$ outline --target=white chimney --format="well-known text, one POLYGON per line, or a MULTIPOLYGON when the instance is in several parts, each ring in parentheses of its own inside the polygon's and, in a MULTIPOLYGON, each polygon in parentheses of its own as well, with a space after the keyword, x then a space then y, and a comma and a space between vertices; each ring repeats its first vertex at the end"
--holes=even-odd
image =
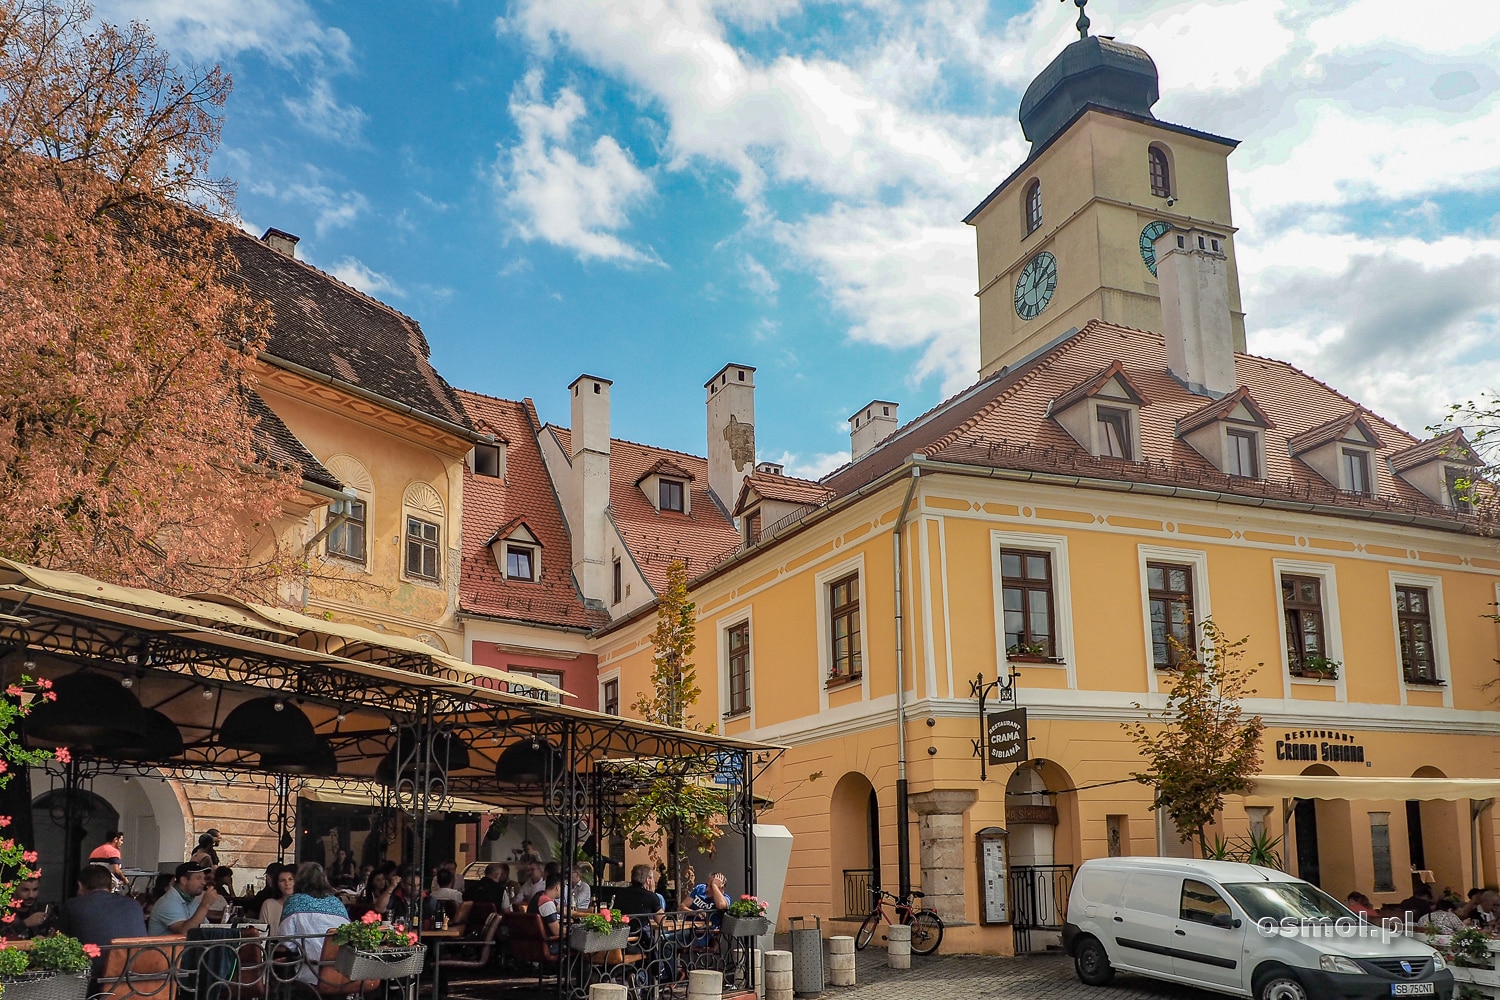
POLYGON ((571 529, 572 571, 585 599, 603 604, 609 599, 612 580, 606 549, 610 489, 610 380, 582 374, 571 385, 571 463, 576 514, 571 529))
POLYGON ((767 461, 756 464, 756 472, 770 474, 779 476, 784 475, 784 464, 767 461))
POLYGON ((1228 286, 1227 236, 1196 228, 1169 229, 1154 242, 1163 318, 1163 330, 1169 370, 1194 393, 1219 398, 1235 389, 1234 342, 1228 286))
POLYGON ((894 433, 898 426, 897 414, 898 404, 890 401, 873 400, 849 418, 851 441, 851 461, 857 461, 894 433))
POLYGON ((707 415, 707 450, 710 488, 725 512, 733 510, 743 482, 754 470, 755 462, 753 366, 728 364, 705 384, 707 415))
POLYGON ((288 258, 296 259, 296 247, 300 240, 298 236, 273 228, 267 228, 260 239, 272 250, 288 258))

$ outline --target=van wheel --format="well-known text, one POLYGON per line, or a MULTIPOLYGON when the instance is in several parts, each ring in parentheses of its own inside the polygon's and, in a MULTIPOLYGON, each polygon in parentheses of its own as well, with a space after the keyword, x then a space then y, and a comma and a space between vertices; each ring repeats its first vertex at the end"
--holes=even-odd
POLYGON ((1255 993, 1257 1000, 1308 1000, 1307 991, 1296 975, 1285 969, 1276 969, 1262 977, 1255 993))
POLYGON ((1109 962, 1106 950, 1095 937, 1082 937, 1076 945, 1074 953, 1076 975, 1081 982, 1093 986, 1106 986, 1113 980, 1114 971, 1109 962))

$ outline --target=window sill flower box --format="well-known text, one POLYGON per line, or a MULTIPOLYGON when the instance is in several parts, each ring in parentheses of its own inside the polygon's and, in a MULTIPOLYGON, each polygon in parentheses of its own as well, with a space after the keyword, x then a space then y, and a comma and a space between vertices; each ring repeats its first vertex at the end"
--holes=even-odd
POLYGON ((88 995, 88 976, 86 972, 72 973, 61 973, 53 971, 38 971, 0 980, 6 1000, 84 1000, 88 995))
POLYGON ((862 678, 862 672, 858 671, 850 673, 830 676, 825 686, 830 689, 840 687, 860 681, 862 678))
POLYGON ((1404 675, 1404 683, 1409 686, 1438 687, 1446 686, 1446 681, 1441 679, 1408 674, 1404 675))
POLYGON ((736 938, 745 937, 761 937, 770 931, 770 923, 768 918, 764 916, 750 917, 739 917, 726 913, 722 921, 722 931, 727 936, 736 938))
POLYGON ((394 948, 383 948, 369 951, 346 946, 340 947, 334 958, 334 966, 341 974, 354 981, 399 979, 417 975, 423 968, 426 950, 425 946, 394 948))

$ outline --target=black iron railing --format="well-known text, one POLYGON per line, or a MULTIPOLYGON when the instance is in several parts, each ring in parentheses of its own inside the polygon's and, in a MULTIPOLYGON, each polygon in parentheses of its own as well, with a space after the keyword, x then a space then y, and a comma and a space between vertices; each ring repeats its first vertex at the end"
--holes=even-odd
POLYGON ((1013 910, 1012 921, 1016 939, 1015 946, 1018 953, 1031 951, 1031 931, 1060 931, 1066 919, 1067 903, 1073 876, 1073 865, 1052 864, 1046 865, 1012 866, 1009 873, 1010 891, 1013 910))
POLYGON ((880 887, 877 872, 873 869, 844 869, 843 873, 845 917, 862 918, 868 914, 873 907, 873 898, 872 891, 880 887))

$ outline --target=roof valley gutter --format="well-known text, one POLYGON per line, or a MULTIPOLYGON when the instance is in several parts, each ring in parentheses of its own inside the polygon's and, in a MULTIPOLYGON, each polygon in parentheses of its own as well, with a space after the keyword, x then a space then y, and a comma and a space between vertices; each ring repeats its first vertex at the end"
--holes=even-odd
POLYGON ((910 832, 905 725, 905 687, 903 645, 903 602, 902 545, 903 529, 921 474, 922 455, 912 455, 909 482, 899 514, 893 525, 893 555, 896 697, 896 734, 898 753, 898 773, 896 785, 898 874, 899 892, 902 898, 907 898, 911 892, 910 832))
POLYGON ((334 377, 264 351, 258 351, 257 356, 259 360, 302 376, 334 387, 366 400, 411 416, 423 422, 455 435, 468 442, 475 443, 484 439, 478 432, 429 413, 334 377))

